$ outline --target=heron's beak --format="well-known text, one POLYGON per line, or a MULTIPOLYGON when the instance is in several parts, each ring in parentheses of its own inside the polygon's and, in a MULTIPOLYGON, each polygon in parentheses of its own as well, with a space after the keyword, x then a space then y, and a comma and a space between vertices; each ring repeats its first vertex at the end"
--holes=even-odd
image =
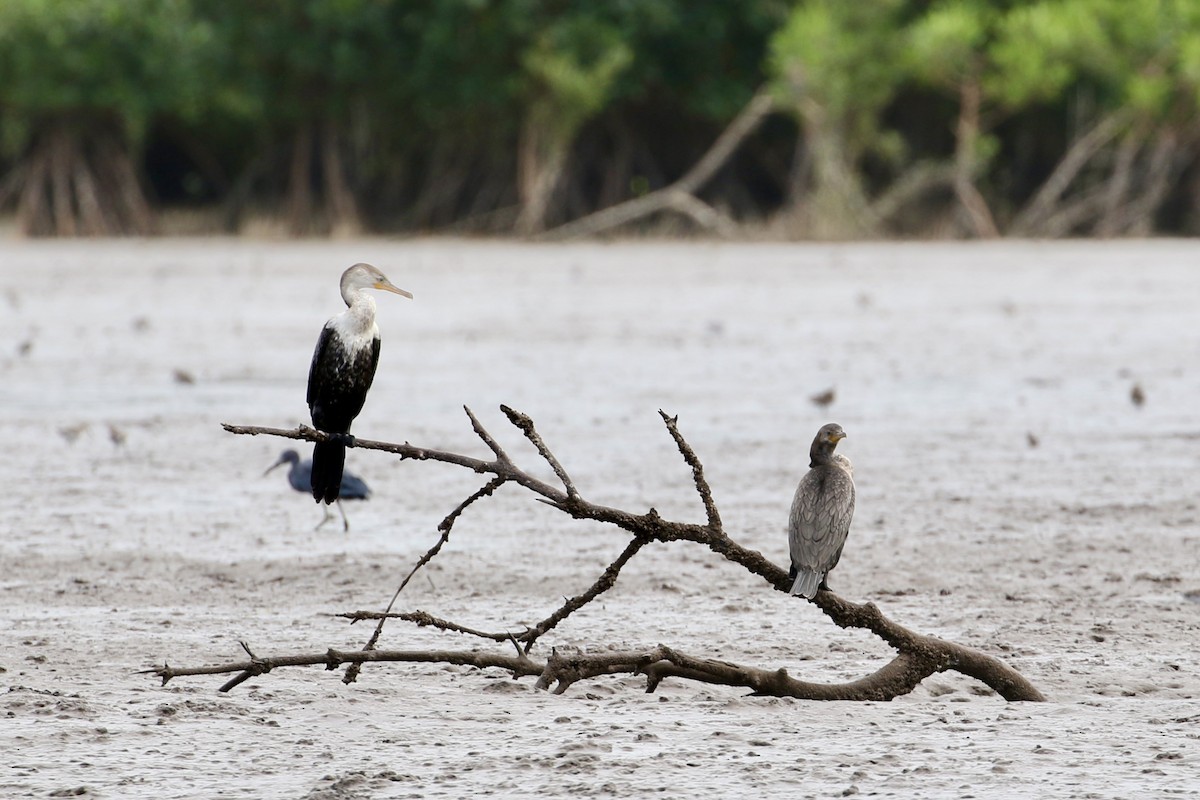
POLYGON ((281 458, 270 467, 262 473, 264 476, 268 474, 273 470, 279 466, 286 463, 286 459, 281 458))
POLYGON ((385 278, 383 278, 376 282, 373 286, 375 289, 387 291, 399 294, 409 299, 413 299, 413 294, 397 287, 385 278))

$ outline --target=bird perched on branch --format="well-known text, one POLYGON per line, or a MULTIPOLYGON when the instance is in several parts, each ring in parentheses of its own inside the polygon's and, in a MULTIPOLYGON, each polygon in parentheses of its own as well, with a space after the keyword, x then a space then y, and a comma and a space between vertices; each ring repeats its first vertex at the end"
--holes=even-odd
POLYGON ((847 538, 854 510, 855 494, 852 465, 846 457, 834 452, 838 442, 847 436, 839 424, 831 423, 821 427, 813 441, 810 450, 810 469, 800 481, 792 503, 789 522, 789 539, 791 562, 789 577, 794 579, 790 594, 812 599, 819 589, 827 589, 826 576, 838 563, 847 538))
POLYGON ((307 398, 314 427, 323 432, 336 435, 331 441, 315 443, 310 488, 315 501, 330 504, 339 498, 347 444, 354 443, 349 431, 352 422, 362 409, 375 374, 380 352, 380 333, 375 320, 376 302, 365 290, 376 289, 396 293, 411 299, 414 295, 397 287, 376 267, 361 262, 346 270, 341 277, 340 292, 347 309, 329 320, 322 329, 310 367, 307 398))
MULTIPOLYGON (((311 460, 301 460, 297 451, 290 449, 283 451, 278 460, 264 472, 264 476, 283 464, 290 464, 287 476, 289 485, 295 490, 306 494, 311 491, 311 474, 313 465, 311 460)), ((343 520, 343 531, 349 531, 348 520, 341 504, 341 500, 364 500, 369 499, 371 492, 366 483, 359 477, 343 469, 337 506, 343 520)), ((319 529, 332 518, 327 506, 322 506, 324 517, 313 530, 319 529)))

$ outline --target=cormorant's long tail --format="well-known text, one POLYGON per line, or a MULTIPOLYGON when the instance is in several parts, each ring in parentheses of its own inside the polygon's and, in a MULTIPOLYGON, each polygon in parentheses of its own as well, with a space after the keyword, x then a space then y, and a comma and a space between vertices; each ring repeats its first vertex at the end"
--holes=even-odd
POLYGON ((810 600, 814 598, 820 584, 822 576, 820 573, 814 572, 801 567, 797 572, 790 594, 794 596, 802 596, 810 600))
POLYGON ((346 451, 346 447, 342 442, 327 441, 315 443, 313 455, 313 466, 311 476, 311 487, 313 496, 316 501, 331 504, 339 498, 346 451))

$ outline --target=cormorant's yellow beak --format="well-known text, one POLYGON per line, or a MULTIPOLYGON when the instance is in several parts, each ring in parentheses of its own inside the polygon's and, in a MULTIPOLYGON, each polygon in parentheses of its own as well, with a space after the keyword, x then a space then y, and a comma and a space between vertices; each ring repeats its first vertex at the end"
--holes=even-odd
POLYGON ((835 432, 829 435, 830 440, 835 444, 848 436, 843 432, 835 432))
POLYGON ((398 288, 386 279, 381 279, 372 285, 375 289, 387 291, 399 294, 409 299, 413 299, 413 294, 405 290, 398 288))

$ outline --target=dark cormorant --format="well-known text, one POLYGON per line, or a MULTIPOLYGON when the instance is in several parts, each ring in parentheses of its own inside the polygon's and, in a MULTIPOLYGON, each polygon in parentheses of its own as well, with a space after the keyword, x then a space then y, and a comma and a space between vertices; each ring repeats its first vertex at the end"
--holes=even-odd
POLYGON ((790 594, 812 599, 820 587, 827 590, 826 576, 837 564, 848 535, 855 505, 855 488, 851 463, 846 457, 834 453, 837 443, 846 436, 840 425, 833 423, 822 426, 814 439, 810 451, 810 468, 798 485, 791 508, 789 523, 789 539, 791 562, 789 577, 794 579, 790 594))
POLYGON ((339 498, 346 446, 352 421, 361 411, 375 374, 380 352, 380 333, 375 321, 375 301, 364 290, 375 289, 393 292, 412 299, 412 294, 393 285, 381 271, 371 265, 359 263, 346 270, 341 277, 340 290, 347 309, 329 320, 323 328, 314 353, 309 375, 307 399, 314 427, 323 432, 342 435, 331 441, 317 443, 314 448, 311 488, 314 499, 330 504, 339 498))
MULTIPOLYGON (((290 449, 284 451, 276 462, 264 472, 264 476, 279 466, 285 464, 291 465, 287 474, 288 483, 294 490, 307 494, 311 492, 312 460, 301 460, 297 451, 290 449)), ((343 521, 344 532, 349 530, 348 520, 341 504, 342 500, 369 499, 371 492, 366 483, 360 478, 347 471, 343 470, 340 487, 339 497, 336 502, 343 521)), ((329 513, 327 506, 322 506, 325 516, 315 529, 318 529, 334 517, 329 513)))

